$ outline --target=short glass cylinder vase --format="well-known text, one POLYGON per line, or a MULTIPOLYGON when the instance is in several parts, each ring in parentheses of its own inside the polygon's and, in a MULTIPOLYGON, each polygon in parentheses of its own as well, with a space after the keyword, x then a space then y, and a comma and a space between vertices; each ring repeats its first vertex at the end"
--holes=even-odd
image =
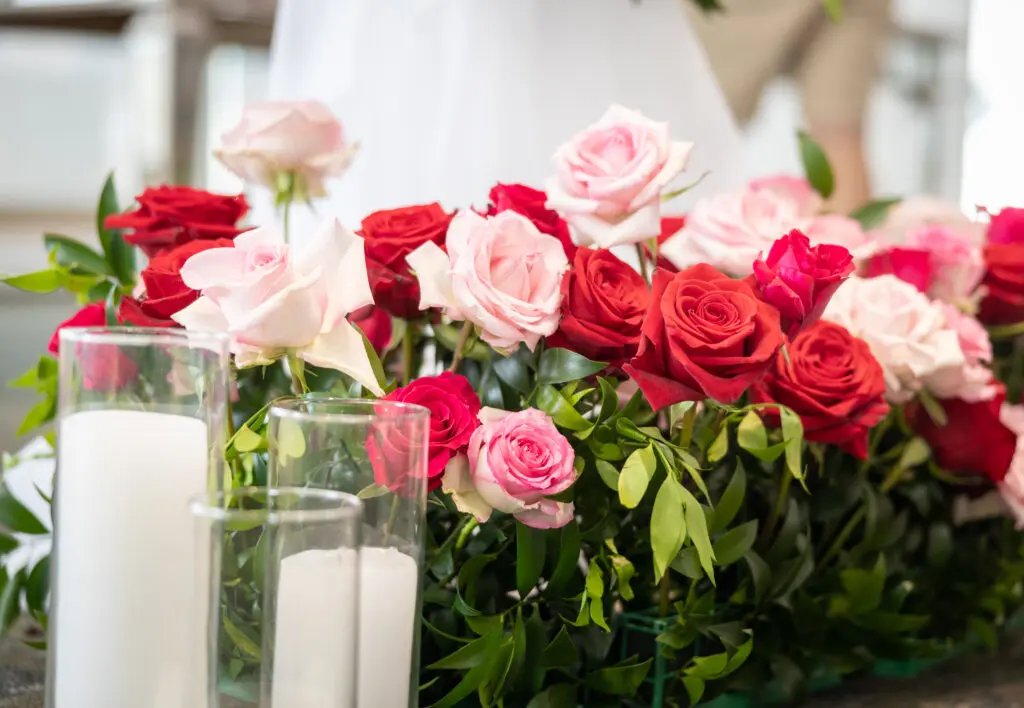
POLYGON ((201 708, 234 708, 247 705, 262 708, 354 708, 356 695, 360 551, 362 503, 354 496, 333 491, 307 488, 259 488, 210 493, 194 499, 190 507, 198 527, 197 558, 209 563, 197 575, 194 614, 202 619, 207 632, 205 650, 196 656, 196 672, 205 693, 201 708))
POLYGON ((361 560, 359 672, 359 708, 404 708, 418 704, 420 618, 427 493, 427 448, 430 414, 424 407, 395 402, 313 396, 280 400, 269 409, 269 481, 272 486, 305 486, 336 490, 357 495, 364 502, 361 560))
POLYGON ((175 330, 131 328, 79 328, 60 331, 57 463, 53 501, 54 525, 46 705, 50 708, 176 708, 200 704, 191 665, 204 640, 201 624, 190 615, 196 565, 194 525, 188 511, 189 498, 220 486, 230 370, 227 338, 175 330))

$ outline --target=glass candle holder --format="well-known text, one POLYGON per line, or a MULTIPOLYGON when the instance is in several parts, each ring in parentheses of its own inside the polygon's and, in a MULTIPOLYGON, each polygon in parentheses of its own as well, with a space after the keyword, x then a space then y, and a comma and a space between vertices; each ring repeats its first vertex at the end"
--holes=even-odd
POLYGON ((189 507, 198 525, 197 557, 208 564, 197 576, 195 617, 201 618, 206 628, 206 649, 200 653, 197 670, 204 692, 203 708, 233 708, 242 704, 264 708, 354 708, 356 692, 356 653, 358 633, 359 554, 362 504, 356 497, 334 491, 304 488, 244 488, 198 496, 189 507))
POLYGON ((269 410, 269 480, 271 485, 312 487, 337 490, 357 495, 364 503, 360 580, 358 705, 362 708, 404 708, 417 705, 421 595, 427 487, 427 447, 430 413, 425 407, 395 402, 358 400, 315 396, 280 400, 269 410))
POLYGON ((52 565, 47 692, 48 708, 178 708, 195 703, 195 680, 190 674, 192 657, 203 641, 197 624, 188 622, 195 564, 194 527, 186 507, 191 496, 218 486, 222 477, 230 364, 227 338, 178 330, 130 328, 63 329, 60 334, 57 463, 54 496, 54 547, 52 565))

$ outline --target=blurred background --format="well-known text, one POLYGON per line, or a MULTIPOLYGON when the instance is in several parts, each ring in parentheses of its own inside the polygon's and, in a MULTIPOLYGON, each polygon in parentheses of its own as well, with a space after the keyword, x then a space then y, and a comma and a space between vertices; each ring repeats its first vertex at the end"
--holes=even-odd
MULTIPOLYGON (((187 182, 218 191, 238 191, 242 184, 208 156, 221 133, 235 122, 243 104, 264 96, 274 12, 274 0, 0 0, 0 274, 26 272, 46 266, 40 235, 51 231, 94 241, 93 208, 103 177, 113 168, 123 205, 144 185, 170 181, 187 182)), ((863 131, 865 160, 873 193, 880 196, 929 193, 956 201, 969 213, 979 204, 996 207, 1024 202, 1024 93, 1019 88, 1019 67, 1024 65, 1024 45, 1017 36, 1024 25, 1024 3, 1019 0, 892 0, 883 22, 870 26, 879 48, 877 72, 867 71, 863 131)), ((793 78, 784 74, 795 67, 781 61, 765 79, 763 90, 730 97, 735 109, 743 101, 751 103, 745 125, 753 173, 800 170, 793 132, 826 97, 801 95, 806 91, 830 93, 834 88, 806 79, 806 71, 828 69, 808 51, 819 38, 795 32, 786 50, 803 65, 793 78)), ((75 305, 65 296, 37 296, 0 286, 0 380, 9 381, 34 363, 58 322, 70 315, 75 305)), ((19 421, 33 401, 33 392, 0 390, 0 448, 10 448, 19 421)), ((728 72, 730 63, 750 58, 708 46, 717 70, 728 72)), ((777 0, 745 0, 765 6, 777 0)), ((848 5, 871 0, 846 0, 848 5)))

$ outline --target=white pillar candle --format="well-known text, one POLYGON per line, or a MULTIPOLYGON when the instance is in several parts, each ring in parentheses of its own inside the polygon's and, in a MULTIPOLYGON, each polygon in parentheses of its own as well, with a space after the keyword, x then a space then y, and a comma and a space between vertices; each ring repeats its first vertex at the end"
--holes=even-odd
POLYGON ((55 573, 56 609, 51 667, 55 672, 53 708, 177 708, 205 706, 205 676, 197 676, 195 657, 205 647, 204 618, 195 616, 193 602, 199 572, 205 574, 208 567, 196 542, 196 526, 186 506, 189 498, 208 489, 209 449, 207 425, 202 420, 169 414, 119 410, 77 412, 62 419, 58 433, 58 476, 55 503, 56 562, 55 573))
POLYGON ((419 619, 417 601, 420 579, 418 566, 413 558, 395 549, 387 548, 364 547, 361 552, 359 638, 359 708, 408 708, 410 689, 409 683, 413 649, 413 639, 419 619))
POLYGON ((272 677, 271 708, 352 708, 354 699, 357 590, 356 573, 357 551, 350 549, 306 550, 287 557, 280 564, 276 603, 272 677))

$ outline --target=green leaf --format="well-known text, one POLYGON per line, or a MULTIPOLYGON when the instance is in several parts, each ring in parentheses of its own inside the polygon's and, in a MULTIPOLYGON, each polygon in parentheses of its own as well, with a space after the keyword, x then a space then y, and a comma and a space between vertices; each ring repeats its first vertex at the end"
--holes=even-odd
POLYGON ((708 462, 713 463, 717 462, 724 458, 728 452, 729 446, 729 433, 727 425, 723 425, 717 436, 709 447, 706 454, 708 462))
POLYGON ((821 0, 823 6, 831 21, 837 23, 841 22, 843 18, 843 0, 821 0))
MULTIPOLYGON (((722 675, 727 675, 733 673, 745 663, 751 652, 754 645, 753 638, 750 638, 736 649, 735 653, 732 654, 722 675)), ((750 634, 750 630, 745 630, 746 634, 750 634)))
POLYGON ((526 363, 521 357, 515 356, 505 357, 498 355, 493 360, 493 369, 498 378, 515 391, 526 395, 531 391, 530 372, 526 363))
POLYGON ((708 680, 714 679, 724 672, 727 665, 729 657, 726 652, 722 652, 713 655, 693 657, 691 666, 685 668, 685 674, 689 676, 696 676, 703 679, 708 680))
POLYGON ((726 488, 723 492, 716 506, 712 519, 710 531, 716 533, 724 531, 736 516, 740 509, 746 494, 746 475, 741 461, 737 457, 735 470, 726 488))
POLYGON ((599 599, 603 597, 604 589, 603 573, 595 558, 591 558, 589 564, 586 580, 586 593, 588 598, 593 599, 599 599))
POLYGON ((567 349, 560 348, 546 349, 541 356, 538 369, 538 384, 556 384, 579 380, 598 373, 608 367, 606 362, 595 362, 567 349))
POLYGON ((565 626, 562 626, 556 636, 544 650, 541 656, 541 665, 548 669, 569 667, 578 663, 579 657, 576 647, 572 641, 565 626))
POLYGON ((607 377, 602 377, 598 379, 601 396, 600 410, 598 416, 598 421, 602 422, 606 420, 616 413, 618 409, 618 397, 616 387, 607 377))
POLYGON ((793 478, 803 482, 804 474, 802 461, 803 439, 803 425, 799 415, 786 406, 779 406, 779 411, 781 422, 781 427, 785 444, 785 457, 787 469, 793 478))
POLYGON ((798 138, 801 157, 806 177, 811 186, 824 198, 828 199, 834 191, 834 175, 827 157, 821 147, 805 131, 798 131, 798 138))
POLYGON ((751 452, 767 450, 768 446, 768 439, 766 430, 760 416, 757 412, 752 410, 746 414, 738 426, 737 435, 737 440, 740 447, 751 452))
MULTIPOLYGON (((360 330, 358 330, 362 339, 365 353, 369 362, 376 381, 381 388, 387 390, 387 377, 383 365, 379 356, 367 336, 360 330)), ((294 360, 289 360, 289 364, 292 364, 294 360)))
POLYGON ((648 444, 647 447, 635 450, 627 459, 619 476, 618 483, 619 501, 627 508, 634 508, 639 505, 656 470, 656 460, 652 444, 648 444))
POLYGON ((598 459, 596 465, 598 473, 605 485, 610 489, 614 491, 618 491, 618 483, 620 474, 618 469, 613 465, 607 461, 598 459))
MULTIPOLYGON (((460 336, 460 328, 452 325, 433 325, 434 336, 441 345, 450 352, 454 352, 460 336)), ((475 338, 463 348, 463 358, 472 360, 482 363, 490 362, 492 352, 491 348, 483 342, 475 338)))
POLYGON ((917 395, 917 399, 936 426, 945 427, 948 423, 948 418, 944 409, 940 403, 925 389, 921 389, 917 395))
POLYGON ((561 529, 558 545, 559 553, 557 563, 546 588, 546 594, 557 596, 563 591, 578 569, 581 547, 581 541, 579 528, 575 521, 571 522, 561 529))
POLYGON ((933 523, 929 528, 928 533, 927 556, 929 566, 935 569, 941 569, 948 565, 953 549, 953 536, 951 527, 946 523, 933 523))
POLYGON ((34 535, 44 535, 49 533, 48 529, 34 516, 32 512, 14 497, 8 488, 5 486, 0 488, 0 523, 9 530, 13 532, 34 535))
POLYGON ((686 524, 689 535, 698 553, 702 567, 713 584, 715 583, 714 568, 715 554, 711 544, 707 523, 703 508, 696 498, 685 487, 681 487, 683 498, 686 524))
POLYGON ((234 644, 242 653, 255 660, 260 660, 261 654, 259 644, 247 635, 230 619, 226 613, 222 613, 221 620, 224 628, 234 644))
POLYGON ((26 582, 25 570, 20 570, 12 579, 8 574, 6 568, 0 570, 0 608, 0 634, 6 634, 19 613, 19 604, 21 592, 26 582))
POLYGON ((546 689, 541 693, 532 698, 526 708, 576 708, 577 702, 577 691, 576 686, 569 684, 555 684, 546 689))
POLYGON ((876 609, 881 602, 885 579, 885 565, 884 556, 880 555, 873 570, 849 569, 840 572, 840 580, 845 592, 849 613, 854 614, 864 614, 876 609))
POLYGON ((25 588, 26 603, 31 612, 43 612, 50 592, 50 557, 46 556, 35 565, 28 577, 25 588))
POLYGON ((19 437, 54 419, 56 411, 56 401, 54 397, 48 395, 46 399, 40 401, 33 406, 26 415, 19 427, 16 434, 19 437))
POLYGON ((255 451, 259 449, 266 449, 266 441, 263 436, 255 432, 245 424, 236 433, 233 439, 234 449, 241 453, 246 453, 255 451))
MULTIPOLYGON (((485 661, 474 666, 465 674, 457 685, 443 698, 430 708, 453 708, 470 695, 489 678, 492 672, 492 665, 485 661)), ((494 654, 500 646, 501 634, 494 634, 484 638, 490 640, 490 644, 486 650, 486 654, 494 654)))
POLYGON ((113 273, 124 286, 133 285, 135 277, 135 250, 125 242, 118 230, 106 228, 104 224, 108 216, 120 213, 114 182, 113 172, 107 178, 102 189, 97 209, 97 230, 102 249, 110 268, 113 273))
POLYGON ((700 565, 699 557, 695 548, 691 546, 683 549, 670 565, 670 567, 685 576, 693 580, 699 580, 703 579, 704 575, 700 565))
POLYGON ((759 605, 764 598, 771 585, 772 579, 771 569, 765 561, 754 551, 750 549, 744 557, 751 575, 755 594, 755 604, 759 605))
POLYGON ((703 695, 705 690, 705 681, 699 677, 693 676, 685 676, 681 679, 688 696, 691 706, 696 706, 699 702, 703 695))
POLYGON ((593 424, 586 420, 565 398, 560 391, 551 385, 543 385, 538 388, 535 401, 537 407, 550 415, 558 426, 575 432, 588 431, 592 430, 593 424))
POLYGON ((635 574, 635 568, 632 562, 623 556, 619 555, 613 555, 611 559, 614 571, 615 571, 619 587, 619 593, 624 600, 629 601, 634 598, 634 593, 630 585, 630 581, 635 574))
POLYGON ((896 204, 900 203, 901 198, 892 198, 888 199, 883 199, 870 202, 860 207, 850 214, 850 217, 859 222, 864 231, 868 231, 882 225, 887 217, 889 212, 896 204))
POLYGON ((9 535, 0 533, 0 556, 7 554, 19 547, 19 544, 17 540, 9 535))
POLYGON ((544 566, 546 547, 544 534, 521 523, 516 522, 516 583, 521 599, 526 597, 535 586, 540 578, 544 566))
POLYGON ((727 531, 714 542, 713 549, 718 567, 726 567, 743 558, 752 547, 757 537, 758 521, 755 519, 727 531))
POLYGON ((112 274, 109 266, 104 257, 85 244, 69 237, 55 234, 44 234, 44 245, 53 260, 62 267, 80 269, 96 275, 108 275, 112 274))
POLYGON ((647 676, 652 660, 651 658, 641 663, 635 663, 638 657, 632 657, 614 666, 601 669, 587 676, 586 683, 590 688, 603 693, 620 696, 634 696, 647 676))
POLYGON ((990 651, 994 651, 998 645, 998 633, 993 624, 981 617, 976 616, 968 617, 968 625, 971 631, 990 651))
POLYGON ((667 476, 658 491, 653 506, 650 529, 650 537, 655 573, 655 581, 659 581, 679 552, 686 538, 687 526, 684 517, 684 506, 683 488, 673 476, 667 476))
POLYGON ((56 269, 49 269, 31 273, 6 277, 1 281, 22 291, 37 293, 49 293, 55 291, 63 286, 65 279, 63 272, 56 269))
POLYGON ((914 437, 909 440, 904 447, 897 464, 900 469, 910 469, 926 462, 931 458, 931 450, 927 442, 922 437, 914 437))
POLYGON ((478 638, 458 648, 452 653, 428 666, 429 669, 469 669, 482 664, 486 662, 497 643, 495 638, 500 638, 500 634, 490 634, 478 638))

